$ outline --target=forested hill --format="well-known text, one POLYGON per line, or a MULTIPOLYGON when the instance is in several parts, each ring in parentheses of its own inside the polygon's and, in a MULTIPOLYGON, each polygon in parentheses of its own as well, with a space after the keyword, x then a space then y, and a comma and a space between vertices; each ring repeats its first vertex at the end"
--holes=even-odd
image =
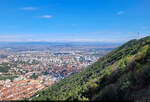
POLYGON ((81 72, 73 75, 58 82, 54 84, 50 87, 49 88, 38 93, 40 97, 35 97, 36 95, 30 99, 35 100, 87 100, 100 100, 102 101, 107 100, 111 100, 115 101, 120 100, 129 100, 133 99, 138 100, 142 99, 148 96, 149 95, 150 97, 150 36, 137 40, 132 40, 121 46, 115 49, 114 50, 103 57, 102 57, 96 62, 90 66, 86 68, 81 72))

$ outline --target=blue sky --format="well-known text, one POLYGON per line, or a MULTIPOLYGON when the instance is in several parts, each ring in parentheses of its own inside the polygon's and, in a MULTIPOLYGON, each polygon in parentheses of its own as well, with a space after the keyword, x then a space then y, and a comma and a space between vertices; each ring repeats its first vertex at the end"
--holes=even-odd
POLYGON ((87 42, 85 41, 94 42, 123 42, 131 39, 136 38, 137 33, 140 32, 141 37, 145 36, 150 35, 150 0, 0 0, 0 41, 56 41, 60 42, 65 41, 75 41, 87 42))

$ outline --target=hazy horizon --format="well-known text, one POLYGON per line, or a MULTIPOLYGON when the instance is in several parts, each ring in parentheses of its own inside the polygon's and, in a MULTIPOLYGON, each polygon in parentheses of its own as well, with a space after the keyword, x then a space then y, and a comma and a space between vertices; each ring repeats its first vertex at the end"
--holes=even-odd
POLYGON ((150 29, 149 31, 150 26, 149 22, 150 14, 149 12, 150 8, 149 4, 150 2, 149 0, 114 0, 84 0, 27 0, 2 0, 0 3, 0 15, 1 13, 0 20, 1 23, 0 28, 0 42, 35 42, 39 41, 50 42, 124 42, 128 41, 132 39, 139 38, 150 35, 150 29), (139 36, 138 34, 139 31, 139 36))

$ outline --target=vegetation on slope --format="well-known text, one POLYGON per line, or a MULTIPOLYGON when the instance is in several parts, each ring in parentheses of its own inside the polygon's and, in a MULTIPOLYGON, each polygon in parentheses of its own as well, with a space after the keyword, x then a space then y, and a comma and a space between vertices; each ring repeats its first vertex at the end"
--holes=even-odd
POLYGON ((103 57, 102 57, 96 62, 90 66, 86 68, 81 72, 73 75, 58 82, 54 84, 50 87, 49 88, 38 93, 40 97, 32 97, 33 100, 100 100, 104 101, 111 100, 129 100, 134 98, 138 100, 138 97, 144 97, 148 95, 150 95, 146 89, 150 89, 149 87, 150 83, 149 81, 150 75, 150 37, 145 37, 145 38, 138 40, 132 40, 123 45, 122 46, 115 49, 114 50, 103 57), (141 94, 141 91, 146 93, 141 94))

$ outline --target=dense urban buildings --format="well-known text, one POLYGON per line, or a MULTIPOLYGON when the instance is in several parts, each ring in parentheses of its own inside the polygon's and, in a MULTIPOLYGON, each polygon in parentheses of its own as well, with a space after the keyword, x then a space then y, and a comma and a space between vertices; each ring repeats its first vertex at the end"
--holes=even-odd
POLYGON ((0 49, 0 100, 18 100, 28 98, 32 96, 37 92, 46 88, 51 85, 55 82, 72 74, 79 72, 84 68, 90 65, 96 61, 97 61, 100 56, 102 56, 114 48, 109 46, 107 46, 103 47, 91 45, 92 46, 80 46, 82 45, 74 46, 59 45, 55 45, 51 46, 47 46, 40 49, 35 46, 31 47, 32 46, 26 47, 5 47, 0 49))

